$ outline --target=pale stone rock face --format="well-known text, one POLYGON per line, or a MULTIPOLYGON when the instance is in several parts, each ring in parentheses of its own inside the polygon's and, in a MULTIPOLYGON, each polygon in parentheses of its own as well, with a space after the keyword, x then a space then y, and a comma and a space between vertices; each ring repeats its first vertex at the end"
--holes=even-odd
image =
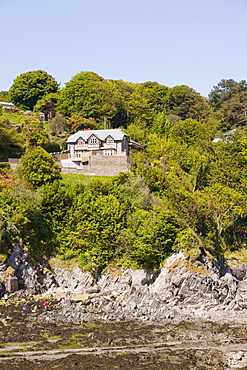
POLYGON ((229 367, 231 368, 238 369, 245 368, 247 365, 247 354, 242 351, 237 351, 239 352, 230 352, 228 356, 228 360, 227 362, 229 367))
POLYGON ((231 269, 221 263, 213 262, 205 256, 200 256, 200 269, 196 269, 197 260, 191 268, 186 257, 182 252, 176 253, 169 258, 163 268, 159 270, 143 270, 121 269, 112 273, 106 272, 98 276, 94 276, 82 270, 77 266, 72 270, 56 267, 51 270, 37 263, 34 265, 19 245, 14 247, 7 264, 0 264, 0 292, 2 296, 8 287, 7 272, 11 270, 18 281, 19 290, 13 293, 13 297, 18 297, 39 294, 52 296, 60 299, 64 297, 71 300, 70 312, 67 317, 76 321, 96 319, 109 319, 138 318, 144 320, 180 320, 192 317, 198 317, 219 320, 240 319, 239 310, 241 310, 241 322, 247 321, 247 286, 242 266, 232 273, 231 269), (78 302, 76 307, 72 306, 74 301, 78 302))

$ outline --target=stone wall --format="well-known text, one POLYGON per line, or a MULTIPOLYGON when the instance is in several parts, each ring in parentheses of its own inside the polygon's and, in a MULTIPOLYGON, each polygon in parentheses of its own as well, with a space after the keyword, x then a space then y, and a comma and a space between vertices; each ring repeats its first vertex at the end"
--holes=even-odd
POLYGON ((122 172, 129 172, 131 165, 129 161, 127 156, 112 156, 94 155, 89 157, 89 164, 79 169, 64 167, 62 169, 62 173, 72 173, 89 175, 108 176, 114 176, 122 172))
POLYGON ((90 160, 90 164, 89 166, 91 171, 98 175, 108 176, 112 176, 116 175, 121 172, 129 172, 130 168, 130 163, 128 163, 128 159, 127 156, 91 156, 90 160))
POLYGON ((20 163, 20 158, 8 158, 8 163, 11 165, 9 166, 13 169, 12 170, 18 169, 16 168, 19 167, 20 163))

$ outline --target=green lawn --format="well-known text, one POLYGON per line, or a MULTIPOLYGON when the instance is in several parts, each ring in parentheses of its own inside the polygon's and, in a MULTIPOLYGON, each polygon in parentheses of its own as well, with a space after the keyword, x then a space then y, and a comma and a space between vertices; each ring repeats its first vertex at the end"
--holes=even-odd
POLYGON ((20 124, 22 120, 23 116, 24 115, 17 112, 13 113, 4 112, 3 114, 2 112, 2 117, 7 120, 8 120, 13 123, 20 124))
POLYGON ((67 173, 69 174, 62 174, 62 182, 68 184, 72 183, 73 182, 81 182, 86 184, 93 180, 97 180, 96 179, 103 181, 107 181, 113 178, 111 177, 113 176, 90 176, 79 174, 73 174, 67 173))

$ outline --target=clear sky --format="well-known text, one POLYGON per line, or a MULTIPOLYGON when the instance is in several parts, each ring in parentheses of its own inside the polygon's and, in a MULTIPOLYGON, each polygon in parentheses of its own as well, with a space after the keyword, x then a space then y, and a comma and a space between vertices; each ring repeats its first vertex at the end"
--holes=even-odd
POLYGON ((99 0, 0 0, 1 67, 0 82, 0 90, 8 90, 17 76, 22 73, 40 69, 49 73, 63 86, 76 74, 83 71, 94 71, 106 79, 120 79, 134 83, 152 81, 171 87, 183 84, 190 86, 206 97, 211 89, 222 79, 247 80, 247 48, 246 44, 247 26, 247 0, 99 0))

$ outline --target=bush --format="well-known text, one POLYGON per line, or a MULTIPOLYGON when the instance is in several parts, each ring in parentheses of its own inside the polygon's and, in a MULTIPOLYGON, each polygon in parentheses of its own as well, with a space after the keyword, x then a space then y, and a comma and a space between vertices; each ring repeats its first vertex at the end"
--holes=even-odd
POLYGON ((12 168, 11 167, 9 163, 7 162, 0 162, 0 172, 4 172, 4 170, 8 170, 12 168))
POLYGON ((56 180, 61 179, 61 174, 60 176, 61 169, 55 161, 50 154, 48 154, 42 147, 38 147, 34 149, 29 149, 25 155, 21 159, 21 164, 20 171, 24 179, 31 183, 36 187, 42 186, 47 183, 51 183, 56 180))

